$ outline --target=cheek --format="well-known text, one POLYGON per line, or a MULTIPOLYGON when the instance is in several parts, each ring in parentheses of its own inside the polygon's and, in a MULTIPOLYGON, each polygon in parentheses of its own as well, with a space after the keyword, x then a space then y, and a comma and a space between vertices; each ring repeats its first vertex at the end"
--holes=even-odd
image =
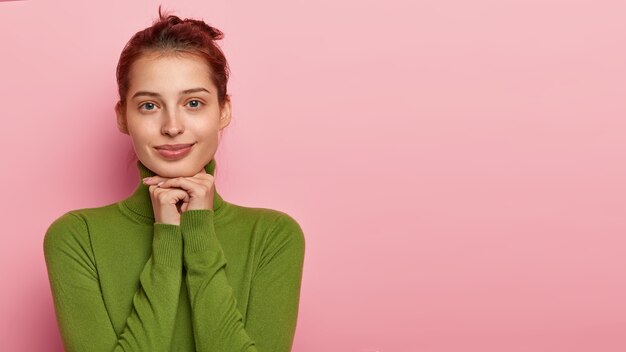
POLYGON ((189 129, 193 129, 194 133, 199 136, 197 137, 210 138, 217 134, 217 132, 219 129, 219 118, 215 117, 214 115, 209 118, 205 118, 199 119, 194 122, 194 120, 190 118, 190 122, 188 126, 189 129))
POLYGON ((218 125, 216 124, 210 124, 212 125, 203 126, 205 127, 197 131, 197 138, 201 139, 201 140, 205 141, 206 144, 213 144, 217 143, 219 132, 218 125))
POLYGON ((138 116, 128 116, 127 122, 128 130, 133 132, 133 134, 139 138, 142 138, 142 136, 148 136, 155 133, 159 133, 160 129, 160 126, 157 120, 151 120, 144 117, 138 116))
POLYGON ((143 144, 149 141, 151 137, 159 131, 153 132, 154 126, 150 126, 144 123, 130 122, 133 120, 129 120, 128 124, 128 128, 129 134, 133 141, 135 145, 143 144))

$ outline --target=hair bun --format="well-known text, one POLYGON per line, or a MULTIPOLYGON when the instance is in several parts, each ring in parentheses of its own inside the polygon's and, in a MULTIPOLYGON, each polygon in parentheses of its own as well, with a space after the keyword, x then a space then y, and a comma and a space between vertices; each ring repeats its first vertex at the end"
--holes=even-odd
POLYGON ((199 20, 191 18, 185 18, 184 20, 177 16, 172 14, 168 11, 162 13, 161 9, 161 5, 159 5, 159 19, 154 22, 153 24, 160 21, 164 21, 172 25, 177 25, 183 23, 191 23, 201 28, 204 32, 208 33, 210 37, 214 40, 218 40, 223 39, 224 35, 223 32, 216 28, 209 25, 202 20, 199 20))
POLYGON ((173 15, 169 15, 167 18, 167 21, 173 25, 180 24, 178 23, 184 22, 177 16, 173 15))
POLYGON ((207 30, 210 34, 213 40, 219 40, 223 39, 224 35, 223 32, 216 28, 209 25, 205 24, 207 30))
POLYGON ((202 28, 204 32, 208 33, 213 40, 219 40, 223 39, 224 36, 223 32, 216 28, 209 25, 203 21, 202 20, 190 19, 185 19, 185 21, 191 22, 197 25, 201 28, 202 28))

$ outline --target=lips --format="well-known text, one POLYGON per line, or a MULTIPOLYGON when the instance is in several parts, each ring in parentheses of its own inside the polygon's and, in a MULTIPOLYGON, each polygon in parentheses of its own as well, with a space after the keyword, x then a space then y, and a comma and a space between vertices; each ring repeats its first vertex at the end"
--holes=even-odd
POLYGON ((178 160, 183 158, 187 156, 191 151, 195 143, 191 144, 169 145, 164 145, 156 147, 155 146, 155 150, 164 158, 170 160, 178 160), (173 149, 178 148, 180 149, 173 149))
POLYGON ((191 143, 187 144, 181 144, 167 145, 163 145, 157 146, 154 148, 161 150, 170 150, 174 151, 184 149, 194 144, 195 143, 191 143))

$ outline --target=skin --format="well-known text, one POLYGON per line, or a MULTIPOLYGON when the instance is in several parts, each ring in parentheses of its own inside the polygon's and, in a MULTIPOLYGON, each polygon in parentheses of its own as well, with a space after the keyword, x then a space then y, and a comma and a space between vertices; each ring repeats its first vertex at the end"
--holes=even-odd
POLYGON ((217 88, 212 82, 210 68, 202 58, 189 54, 166 54, 153 53, 144 55, 134 62, 129 73, 130 84, 126 98, 126 107, 121 106, 120 101, 115 107, 118 129, 131 137, 133 147, 139 160, 157 175, 143 183, 148 184, 156 222, 179 225, 181 212, 194 209, 212 209, 214 189, 214 177, 205 171, 204 167, 213 158, 219 144, 221 131, 231 122, 231 106, 229 97, 220 107, 217 97, 217 88), (163 157, 154 147, 165 144, 186 144, 194 143, 190 152, 183 159, 169 160, 163 157), (181 92, 193 88, 205 88, 208 92, 204 91, 185 93, 181 92), (160 94, 153 96, 135 93, 147 91, 160 94))

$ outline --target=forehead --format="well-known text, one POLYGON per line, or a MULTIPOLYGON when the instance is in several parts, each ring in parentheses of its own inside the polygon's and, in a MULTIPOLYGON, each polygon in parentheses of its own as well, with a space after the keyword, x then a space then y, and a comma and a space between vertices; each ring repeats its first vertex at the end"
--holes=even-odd
POLYGON ((153 53, 144 54, 134 61, 129 72, 129 94, 133 94, 134 91, 145 89, 163 93, 172 92, 176 92, 192 87, 203 86, 207 88, 211 91, 215 91, 215 87, 212 82, 211 77, 211 71, 209 66, 203 58, 196 55, 184 53, 171 54, 153 53))

